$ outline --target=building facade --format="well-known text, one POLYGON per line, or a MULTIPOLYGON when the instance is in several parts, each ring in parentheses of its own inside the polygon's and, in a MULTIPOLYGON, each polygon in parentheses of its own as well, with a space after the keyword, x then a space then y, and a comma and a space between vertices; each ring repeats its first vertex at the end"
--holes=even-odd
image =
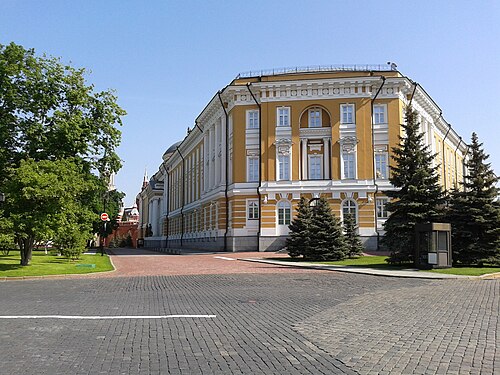
POLYGON ((347 213, 354 213, 359 227, 359 233, 367 248, 377 248, 388 213, 384 207, 389 198, 383 193, 394 188, 389 182, 392 148, 400 142, 405 106, 411 105, 418 113, 425 142, 436 155, 435 162, 439 168, 440 182, 445 190, 455 186, 463 179, 463 161, 468 147, 444 119, 441 110, 423 88, 390 66, 322 67, 241 74, 213 97, 195 121, 195 125, 183 140, 171 146, 164 155, 160 167, 139 194, 140 224, 147 248, 199 248, 232 251, 257 250, 276 250, 283 247, 300 196, 327 198, 335 214, 341 218, 347 213))

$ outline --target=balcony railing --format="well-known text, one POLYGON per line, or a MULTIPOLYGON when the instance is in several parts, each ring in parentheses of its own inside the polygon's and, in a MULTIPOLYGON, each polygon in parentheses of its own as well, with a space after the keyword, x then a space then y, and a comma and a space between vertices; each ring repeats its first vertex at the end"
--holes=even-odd
POLYGON ((243 78, 280 75, 298 73, 332 72, 345 71, 397 71, 397 64, 389 62, 385 64, 350 64, 328 65, 320 65, 300 67, 279 68, 242 72, 237 75, 236 79, 243 78))

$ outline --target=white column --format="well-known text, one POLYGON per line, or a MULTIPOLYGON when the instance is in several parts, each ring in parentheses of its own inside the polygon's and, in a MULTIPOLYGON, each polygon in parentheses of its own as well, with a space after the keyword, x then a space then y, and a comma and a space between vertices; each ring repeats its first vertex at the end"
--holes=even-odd
POLYGON ((329 169, 331 159, 330 156, 329 138, 323 138, 323 163, 324 171, 323 173, 324 179, 329 179, 330 167, 329 169))
POLYGON ((199 199, 200 178, 200 156, 199 158, 200 153, 200 149, 198 148, 196 149, 195 164, 195 172, 196 170, 195 177, 195 200, 199 199))
POLYGON ((214 184, 216 187, 219 186, 220 182, 220 171, 221 173, 220 163, 221 159, 219 155, 220 141, 219 143, 220 137, 220 121, 218 120, 215 125, 215 169, 214 184))
POLYGON ((302 179, 305 180, 308 178, 307 167, 307 139, 302 139, 302 179))
POLYGON ((209 158, 209 182, 208 189, 210 190, 213 188, 214 184, 214 161, 213 161, 215 145, 214 136, 214 130, 212 126, 209 131, 209 148, 208 152, 209 158))
POLYGON ((153 217, 153 200, 150 200, 148 206, 148 220, 147 225, 151 224, 152 227, 153 217))
POLYGON ((225 184, 226 178, 227 178, 226 173, 226 167, 225 169, 226 163, 226 120, 225 115, 223 118, 222 116, 221 127, 221 144, 222 148, 220 168, 221 169, 220 178, 221 184, 225 184))
POLYGON ((153 234, 153 236, 157 236, 157 227, 158 217, 157 213, 158 209, 158 204, 157 199, 154 199, 151 201, 152 205, 152 213, 151 217, 152 221, 151 222, 151 226, 153 234))

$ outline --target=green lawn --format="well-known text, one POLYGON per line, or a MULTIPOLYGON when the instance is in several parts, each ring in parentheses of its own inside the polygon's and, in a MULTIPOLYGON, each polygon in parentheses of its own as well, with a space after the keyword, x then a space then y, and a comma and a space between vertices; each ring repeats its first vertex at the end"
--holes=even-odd
POLYGON ((73 274, 82 274, 109 271, 113 270, 109 257, 106 255, 82 255, 80 259, 76 261, 72 261, 60 256, 47 255, 42 251, 34 251, 31 263, 31 265, 24 267, 19 266, 20 256, 19 251, 12 251, 7 255, 0 255, 0 277, 11 277, 34 276, 50 275, 73 274), (83 266, 77 267, 78 264, 82 265, 95 264, 95 268, 83 266))
MULTIPOLYGON (((363 256, 358 258, 347 259, 340 261, 316 262, 308 262, 310 263, 314 263, 330 265, 337 265, 381 269, 396 270, 413 268, 413 265, 397 266, 388 264, 385 260, 388 256, 363 256)), ((478 276, 493 273, 500 272, 500 267, 453 267, 453 268, 426 270, 428 272, 472 276, 478 276)), ((304 261, 300 258, 271 258, 273 259, 294 262, 304 261)))
POLYGON ((500 272, 500 267, 452 267, 454 268, 438 269, 429 270, 429 272, 433 272, 437 273, 448 274, 462 275, 471 276, 479 276, 487 274, 500 272))

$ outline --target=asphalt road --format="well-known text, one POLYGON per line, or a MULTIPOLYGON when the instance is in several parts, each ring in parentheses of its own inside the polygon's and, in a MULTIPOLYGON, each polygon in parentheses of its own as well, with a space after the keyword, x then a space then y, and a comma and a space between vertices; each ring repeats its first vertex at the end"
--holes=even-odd
MULTIPOLYGON (((434 281, 392 278, 276 267, 241 270, 244 262, 215 258, 223 269, 214 274, 195 275, 195 268, 185 275, 127 276, 126 272, 110 274, 102 277, 11 281, 0 283, 0 374, 338 374, 500 374, 499 349, 499 331, 500 280, 446 280, 434 281)), ((176 256, 177 266, 190 263, 190 256, 176 256)), ((135 257, 130 255, 129 262, 141 264, 135 257)), ((162 256, 162 262, 168 262, 169 256, 162 256)))

